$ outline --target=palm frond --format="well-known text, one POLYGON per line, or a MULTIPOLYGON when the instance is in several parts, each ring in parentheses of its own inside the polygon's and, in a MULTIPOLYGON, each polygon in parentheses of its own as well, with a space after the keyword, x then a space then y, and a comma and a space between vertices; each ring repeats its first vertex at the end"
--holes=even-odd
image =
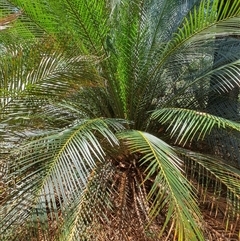
POLYGON ((36 2, 28 1, 14 0, 13 3, 23 9, 24 9, 26 15, 30 17, 32 22, 33 22, 42 29, 49 35, 58 36, 57 38, 65 42, 68 41, 68 47, 71 45, 76 47, 76 49, 81 50, 81 53, 98 55, 104 54, 106 37, 109 30, 108 22, 110 10, 104 1, 82 1, 78 0, 76 1, 66 0, 61 2, 61 4, 56 0, 51 0, 46 3, 43 1, 36 2), (39 15, 43 16, 40 20, 39 15))
POLYGON ((98 85, 102 82, 93 67, 89 66, 90 62, 95 63, 96 58, 89 56, 90 57, 78 56, 66 56, 64 51, 62 50, 49 40, 31 45, 31 44, 23 46, 14 46, 7 48, 6 53, 2 56, 0 61, 1 75, 0 91, 1 97, 1 116, 8 114, 8 118, 14 118, 14 116, 23 114, 24 115, 29 116, 30 109, 37 110, 41 106, 48 103, 49 99, 58 98, 58 99, 65 98, 73 92, 78 90, 85 85, 98 85))
POLYGON ((195 136, 197 140, 204 139, 206 135, 210 134, 211 130, 215 127, 220 128, 230 128, 228 129, 239 131, 240 127, 239 123, 235 122, 219 117, 206 113, 187 109, 175 108, 164 108, 155 111, 152 115, 152 119, 156 119, 163 124, 168 123, 167 130, 171 129, 170 135, 175 137, 175 143, 184 145, 188 142, 191 142, 195 136))
POLYGON ((105 163, 97 168, 97 169, 91 172, 87 185, 83 192, 74 201, 70 208, 64 211, 67 215, 59 231, 60 236, 59 240, 73 241, 74 240, 97 240, 97 236, 101 236, 101 226, 104 222, 108 223, 107 217, 103 217, 111 210, 111 191, 109 187, 109 181, 113 179, 113 170, 109 164, 110 163, 105 163))
POLYGON ((97 54, 106 53, 106 41, 107 35, 109 31, 109 23, 108 25, 109 11, 110 11, 107 7, 104 1, 96 1, 98 0, 90 1, 70 1, 66 0, 65 3, 66 9, 68 12, 68 24, 71 23, 72 30, 70 30, 82 43, 81 49, 87 53, 97 54), (73 32, 77 31, 77 35, 73 32))
POLYGON ((33 22, 31 18, 25 14, 25 13, 22 9, 19 4, 12 2, 14 1, 3 0, 0 4, 0 15, 2 15, 0 22, 1 35, 0 38, 2 44, 8 44, 13 42, 13 39, 15 43, 30 42, 32 39, 39 38, 43 37, 45 30, 41 28, 38 24, 33 22))
POLYGON ((201 220, 200 213, 196 204, 196 200, 191 186, 181 173, 182 162, 176 155, 171 147, 156 137, 150 134, 138 131, 131 131, 131 132, 120 133, 120 138, 125 141, 125 143, 132 152, 142 154, 141 163, 147 165, 145 172, 146 174, 145 182, 148 180, 152 180, 152 186, 148 196, 152 203, 150 214, 153 218, 154 217, 166 208, 167 212, 165 222, 161 231, 160 234, 161 236, 170 221, 175 228, 174 232, 178 240, 204 240, 201 230, 198 226, 198 222, 201 220))
POLYGON ((236 34, 236 35, 240 33, 238 27, 238 21, 235 21, 237 17, 240 14, 238 6, 239 6, 239 1, 232 1, 232 8, 236 9, 233 11, 229 11, 229 8, 226 4, 224 9, 220 18, 216 13, 221 14, 218 10, 218 6, 219 4, 223 5, 224 1, 223 0, 219 1, 212 1, 207 0, 203 1, 202 0, 200 5, 195 7, 184 20, 181 27, 178 30, 175 37, 169 45, 172 52, 175 48, 179 48, 183 43, 188 41, 197 43, 203 36, 205 41, 210 38, 216 36, 216 34, 228 34, 228 35, 232 34, 236 34), (234 23, 229 25, 229 21, 234 23), (206 36, 206 32, 209 34, 206 36))
MULTIPOLYGON (((201 1, 201 4, 196 6, 195 7, 184 20, 182 24, 175 33, 175 37, 164 46, 164 48, 158 58, 160 59, 159 63, 155 66, 149 78, 152 78, 157 72, 163 68, 168 69, 170 73, 177 73, 178 71, 182 71, 182 66, 186 65, 186 63, 192 60, 194 55, 197 57, 196 53, 201 52, 198 50, 205 50, 205 54, 207 53, 212 54, 213 49, 211 48, 207 49, 206 47, 208 43, 209 48, 215 40, 215 36, 220 36, 226 34, 230 34, 239 35, 238 21, 237 18, 239 14, 239 10, 233 11, 228 14, 227 15, 226 10, 220 21, 217 14, 218 5, 218 1, 213 1, 208 0, 204 1, 201 1), (234 22, 234 24, 229 24, 230 20, 234 22), (180 56, 184 55, 184 59, 180 56)), ((233 1, 233 6, 237 6, 239 1, 233 1)))
POLYGON ((113 132, 119 130, 123 129, 121 122, 109 119, 96 119, 94 120, 82 120, 76 123, 71 127, 60 132, 47 135, 30 142, 21 148, 16 155, 16 160, 12 161, 10 167, 11 171, 10 180, 14 181, 12 188, 13 190, 6 199, 3 204, 1 225, 4 224, 1 230, 1 234, 7 241, 9 237, 14 237, 14 232, 18 230, 18 237, 24 236, 24 226, 29 225, 35 227, 40 224, 39 229, 45 232, 49 232, 49 227, 43 226, 48 224, 49 215, 53 221, 59 222, 59 218, 58 210, 64 211, 75 198, 80 195, 86 186, 90 174, 96 167, 100 163, 104 160, 104 150, 102 147, 101 139, 105 139, 110 145, 117 145, 118 141, 113 132), (38 218, 42 218, 42 223, 37 221, 38 218), (33 154, 33 150, 37 150, 37 155, 33 154))

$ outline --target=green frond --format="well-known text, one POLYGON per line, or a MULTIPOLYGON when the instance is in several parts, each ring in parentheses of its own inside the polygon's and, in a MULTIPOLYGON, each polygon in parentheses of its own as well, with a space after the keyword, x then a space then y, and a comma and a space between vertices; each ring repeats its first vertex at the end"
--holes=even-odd
MULTIPOLYGON (((22 7, 16 3, 13 3, 13 1, 3 0, 0 4, 0 27, 1 33, 0 40, 2 44, 10 44, 14 41, 15 43, 30 42, 34 39, 43 37, 45 30, 41 28, 38 24, 33 22, 31 17, 25 14, 25 13, 22 7)), ((47 19, 44 20, 47 21, 47 19)))
POLYGON ((203 112, 186 109, 176 108, 164 108, 155 111, 152 115, 152 119, 158 119, 159 123, 164 124, 168 123, 167 130, 171 129, 171 137, 175 136, 175 143, 184 145, 188 142, 189 143, 196 137, 197 140, 204 139, 206 135, 209 135, 213 127, 222 128, 227 128, 238 131, 240 130, 240 126, 239 123, 235 122, 203 112))
POLYGON ((216 68, 210 71, 203 76, 202 75, 199 79, 198 77, 194 82, 196 82, 203 79, 207 77, 209 77, 213 79, 212 84, 210 91, 214 92, 223 93, 229 92, 231 90, 235 87, 237 86, 239 87, 240 85, 238 75, 239 77, 240 70, 239 72, 240 60, 238 59, 236 60, 231 62, 223 65, 223 66, 216 68))
POLYGON ((110 165, 106 163, 91 172, 86 188, 83 191, 74 201, 70 206, 64 213, 67 215, 59 231, 59 240, 67 241, 84 240, 96 240, 100 232, 101 228, 101 223, 108 222, 106 215, 111 209, 111 191, 109 188, 109 182, 113 177, 113 171, 110 165))
POLYGON ((40 29, 44 29, 46 33, 52 36, 56 36, 60 40, 65 42, 68 41, 68 46, 71 45, 77 47, 83 53, 88 54, 101 55, 106 52, 105 45, 106 37, 109 31, 109 24, 108 22, 110 10, 104 1, 99 1, 95 0, 91 1, 79 0, 75 1, 67 0, 62 1, 60 5, 58 0, 53 0, 46 2, 42 1, 34 2, 29 0, 25 1, 18 0, 14 0, 13 3, 23 9, 25 13, 40 29), (40 20, 39 16, 40 14, 42 17, 40 20))
POLYGON ((50 134, 36 139, 21 147, 15 155, 15 157, 10 166, 11 174, 9 177, 14 189, 3 203, 5 209, 3 210, 1 223, 6 223, 1 230, 1 235, 7 240, 15 235, 14 231, 18 230, 19 241, 24 234, 24 227, 29 225, 36 229, 36 225, 40 225, 39 228, 43 233, 47 232, 52 228, 48 226, 48 217, 58 223, 61 218, 57 212, 66 210, 72 201, 82 193, 88 182, 89 175, 104 159, 105 153, 102 144, 103 139, 109 145, 117 145, 118 141, 114 133, 124 128, 120 121, 102 118, 91 120, 80 120, 72 126, 60 132, 50 134), (42 222, 38 223, 38 218, 43 219, 42 222))
POLYGON ((80 90, 81 87, 88 85, 102 85, 102 81, 93 65, 99 61, 94 56, 69 56, 60 48, 54 45, 51 40, 48 40, 22 46, 10 46, 6 48, 6 52, 2 55, 0 60, 1 76, 0 84, 1 108, 1 117, 4 118, 8 113, 8 118, 13 119, 17 116, 22 115, 29 116, 30 112, 39 110, 39 107, 49 103, 49 100, 56 99, 60 100, 66 98, 74 92, 80 90))
POLYGON ((109 29, 109 25, 108 21, 109 15, 109 10, 106 5, 105 1, 99 1, 95 0, 91 1, 84 0, 72 1, 66 0, 65 4, 68 15, 67 23, 72 25, 70 30, 82 43, 81 49, 86 53, 98 54, 105 53, 106 55, 105 43, 109 29), (73 32, 77 32, 77 36, 75 33, 73 32))
POLYGON ((138 131, 131 131, 129 132, 121 133, 119 136, 133 153, 139 153, 143 155, 141 159, 142 165, 147 165, 145 172, 146 174, 145 182, 148 180, 152 180, 152 186, 148 196, 150 202, 151 199, 152 205, 150 212, 151 218, 155 217, 166 208, 167 212, 165 222, 160 234, 162 235, 170 221, 175 227, 174 232, 179 241, 182 240, 204 240, 201 230, 198 226, 201 221, 201 216, 196 203, 196 198, 193 193, 193 189, 181 172, 182 166, 182 161, 177 156, 171 147, 161 140, 150 134, 138 131))
POLYGON ((139 84, 141 79, 140 71, 143 64, 144 55, 146 47, 145 45, 146 20, 145 2, 138 0, 140 1, 122 1, 117 9, 116 17, 112 21, 112 28, 108 39, 109 45, 111 45, 109 56, 113 63, 117 64, 111 68, 114 72, 115 78, 110 79, 108 83, 110 91, 117 95, 121 102, 121 114, 128 119, 133 120, 133 111, 136 107, 135 101, 133 97, 133 92, 140 88, 139 84))
MULTIPOLYGON (((155 67, 151 76, 153 76, 164 66, 165 69, 167 67, 173 70, 177 68, 182 64, 181 61, 174 61, 173 65, 173 58, 181 58, 182 53, 186 54, 191 50, 205 47, 207 42, 210 43, 218 36, 233 35, 240 35, 238 24, 239 8, 236 8, 239 3, 237 0, 231 2, 232 6, 235 7, 235 11, 231 11, 227 12, 227 6, 223 13, 220 20, 218 14, 217 16, 219 0, 212 1, 210 0, 203 0, 200 4, 195 6, 193 10, 189 12, 176 32, 172 32, 174 36, 165 46, 165 48, 160 56, 160 60, 157 66, 155 67)), ((222 3, 225 1, 221 0, 220 2, 222 3)))
MULTIPOLYGON (((240 86, 238 75, 239 75, 239 64, 240 64, 238 55, 234 56, 234 52, 231 56, 232 59, 228 62, 226 54, 220 61, 222 65, 216 66, 219 64, 216 60, 216 65, 211 69, 207 68, 204 72, 199 75, 191 76, 191 79, 183 80, 184 84, 179 90, 175 96, 167 101, 166 100, 166 105, 170 105, 177 101, 181 99, 187 98, 184 95, 191 94, 190 91, 194 91, 191 98, 199 98, 200 91, 202 96, 208 96, 213 95, 217 93, 220 94, 227 93, 236 87, 240 86), (208 83, 211 78, 211 85, 208 83), (198 88, 200 85, 201 89, 198 88)), ((219 50, 219 55, 225 54, 219 50)), ((233 50, 238 51, 239 48, 236 48, 233 50)), ((224 95, 223 98, 224 100, 224 95)))

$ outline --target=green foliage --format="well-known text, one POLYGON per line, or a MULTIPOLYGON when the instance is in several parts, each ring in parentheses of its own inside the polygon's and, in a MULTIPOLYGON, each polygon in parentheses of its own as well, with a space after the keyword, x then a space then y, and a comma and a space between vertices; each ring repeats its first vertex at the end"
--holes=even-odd
POLYGON ((126 144, 129 148, 131 152, 141 152, 144 156, 139 160, 143 164, 147 164, 145 181, 152 178, 154 180, 148 195, 149 199, 153 198, 153 202, 149 214, 154 217, 166 206, 170 206, 166 215, 166 219, 160 234, 161 235, 170 220, 170 217, 174 217, 176 223, 175 232, 177 234, 182 234, 182 240, 197 240, 197 237, 203 239, 202 234, 196 226, 192 225, 200 215, 196 202, 196 198, 191 191, 192 189, 191 185, 185 179, 180 170, 181 170, 182 162, 173 151, 172 148, 162 141, 154 136, 140 131, 131 131, 133 132, 121 133, 120 135, 121 139, 126 140, 126 144), (194 212, 194 218, 191 212, 194 212), (188 229, 188 232, 184 231, 188 229))
POLYGON ((0 239, 4 241, 39 240, 164 240, 206 240, 207 232, 201 210, 211 195, 212 207, 218 207, 220 198, 225 201, 224 219, 227 231, 231 229, 228 223, 237 221, 240 200, 239 187, 240 175, 238 97, 231 96, 232 91, 239 88, 240 34, 239 22, 240 16, 239 0, 226 1, 220 0, 131 0, 37 0, 3 0, 0 4, 0 142, 3 149, 0 160, 0 175, 3 179, 4 188, 0 193, 0 239), (215 112, 211 101, 217 99, 216 95, 222 96, 222 100, 214 104, 215 112), (226 98, 232 107, 226 110, 226 98))
POLYGON ((204 139, 207 134, 209 135, 214 127, 239 131, 240 127, 239 123, 238 123, 202 112, 187 109, 173 108, 164 108, 155 111, 152 115, 152 119, 158 119, 160 123, 164 124, 168 122, 167 129, 172 129, 170 134, 173 138, 174 135, 175 142, 184 146, 187 143, 192 142, 195 137, 197 137, 197 141, 201 139, 204 139))

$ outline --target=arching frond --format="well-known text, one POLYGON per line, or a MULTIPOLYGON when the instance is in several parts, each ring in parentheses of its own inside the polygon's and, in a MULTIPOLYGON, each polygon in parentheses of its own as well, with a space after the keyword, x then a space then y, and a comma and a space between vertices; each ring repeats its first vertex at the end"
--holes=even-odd
POLYGON ((43 30, 48 34, 52 36, 57 36, 58 40, 68 41, 68 46, 64 46, 67 48, 71 45, 81 49, 81 53, 102 55, 104 53, 106 37, 109 31, 109 25, 108 21, 110 10, 105 1, 99 1, 95 0, 89 1, 76 0, 76 1, 67 0, 61 1, 61 5, 58 0, 52 0, 47 2, 43 1, 34 2, 29 0, 29 1, 14 0, 13 3, 24 11, 38 27, 43 30), (42 18, 39 18, 40 14, 42 18))
POLYGON ((32 141, 24 146, 17 152, 15 157, 11 162, 11 173, 9 181, 11 181, 14 189, 4 201, 4 209, 1 214, 1 226, 4 222, 4 227, 1 227, 1 232, 2 240, 8 240, 14 238, 20 240, 25 234, 27 226, 32 227, 36 232, 38 228, 47 238, 48 233, 51 229, 48 219, 59 223, 62 218, 58 215, 61 210, 63 215, 73 200, 80 196, 87 185, 89 176, 104 159, 105 153, 101 143, 104 139, 110 146, 118 144, 118 140, 115 136, 114 132, 124 128, 120 121, 108 119, 95 119, 93 120, 80 120, 69 128, 57 133, 52 133, 32 141))
POLYGON ((6 48, 6 52, 2 55, 0 60, 1 76, 0 90, 1 100, 1 117, 3 118, 7 113, 9 118, 22 115, 28 116, 32 110, 37 110, 41 106, 48 103, 49 99, 60 99, 65 98, 72 93, 87 85, 101 85, 102 80, 101 79, 94 68, 91 64, 96 63, 97 59, 93 57, 77 56, 66 56, 66 53, 60 48, 55 45, 51 40, 47 41, 21 46, 10 46, 6 48))
POLYGON ((111 209, 111 198, 112 194, 109 185, 109 181, 113 179, 114 174, 113 170, 109 164, 105 163, 99 167, 95 170, 91 172, 86 188, 83 191, 74 201, 70 206, 72 207, 64 211, 68 215, 65 219, 59 232, 59 240, 66 241, 85 240, 98 240, 97 236, 101 236, 101 223, 108 222, 106 215, 111 209))
POLYGON ((198 141, 200 139, 204 139, 204 137, 210 133, 213 127, 222 128, 227 128, 239 131, 240 127, 239 123, 227 120, 223 118, 219 117, 206 113, 192 110, 176 108, 164 108, 155 111, 152 115, 152 119, 156 119, 163 124, 168 123, 167 130, 171 129, 170 135, 175 137, 175 143, 184 145, 188 142, 190 142, 196 137, 198 141))
MULTIPOLYGON (((172 81, 179 81, 184 80, 184 73, 190 65, 194 64, 201 58, 208 59, 210 63, 214 62, 211 59, 215 51, 217 52, 215 41, 218 36, 226 36, 231 34, 237 36, 240 34, 238 24, 239 8, 236 7, 240 3, 237 1, 232 1, 233 6, 235 7, 235 11, 226 12, 226 8, 224 11, 224 15, 221 16, 221 21, 217 14, 219 1, 215 1, 206 0, 195 6, 193 10, 187 15, 180 26, 177 31, 172 31, 173 37, 170 41, 166 43, 159 55, 155 56, 159 60, 149 75, 150 79, 158 75, 159 72, 163 73, 164 70, 172 81), (235 24, 229 24, 232 20, 235 24)), ((206 65, 206 71, 211 70, 206 65)), ((204 76, 203 71, 200 76, 204 76)), ((220 1, 222 3, 225 1, 220 1)))
POLYGON ((198 44, 198 41, 202 41, 211 40, 211 38, 216 36, 216 34, 222 35, 227 34, 240 34, 240 31, 238 27, 238 21, 234 21, 239 17, 240 11, 238 7, 240 3, 236 0, 231 2, 233 11, 229 11, 228 5, 227 7, 226 4, 224 10, 220 13, 218 10, 218 4, 224 5, 224 0, 218 1, 204 0, 190 12, 184 20, 181 27, 178 30, 175 36, 169 44, 166 50, 166 57, 171 54, 178 50, 181 46, 183 48, 187 42, 191 42, 191 44, 198 44), (220 18, 216 13, 222 14, 220 18), (229 24, 229 22, 233 22, 233 24, 229 24), (206 37, 206 33, 208 34, 206 37))
POLYGON ((150 215, 154 217, 166 208, 167 212, 165 222, 160 234, 161 235, 170 221, 174 227, 174 232, 179 241, 182 240, 204 240, 203 236, 198 225, 198 223, 201 219, 200 215, 193 192, 192 187, 184 177, 181 172, 182 162, 176 155, 171 147, 156 137, 150 134, 138 131, 132 131, 120 134, 120 138, 125 141, 125 143, 132 152, 142 154, 142 160, 141 158, 142 165, 147 165, 145 172, 146 176, 145 182, 148 180, 152 180, 152 186, 149 195, 149 202, 151 199, 152 205, 150 215))

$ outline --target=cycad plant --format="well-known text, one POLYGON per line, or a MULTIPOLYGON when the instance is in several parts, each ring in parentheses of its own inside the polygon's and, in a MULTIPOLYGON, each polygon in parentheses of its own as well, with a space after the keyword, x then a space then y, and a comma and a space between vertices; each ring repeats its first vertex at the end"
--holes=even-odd
POLYGON ((138 240, 177 240, 181 241, 212 240, 225 234, 227 238, 239 239, 240 187, 240 174, 238 98, 226 94, 239 87, 240 65, 240 13, 239 0, 78 0, 2 0, 0 4, 0 84, 1 148, 0 236, 2 241, 41 240, 81 241, 88 240, 138 240), (209 225, 211 217, 222 217, 222 223, 214 222, 209 225), (233 108, 225 108, 226 95, 233 108))

